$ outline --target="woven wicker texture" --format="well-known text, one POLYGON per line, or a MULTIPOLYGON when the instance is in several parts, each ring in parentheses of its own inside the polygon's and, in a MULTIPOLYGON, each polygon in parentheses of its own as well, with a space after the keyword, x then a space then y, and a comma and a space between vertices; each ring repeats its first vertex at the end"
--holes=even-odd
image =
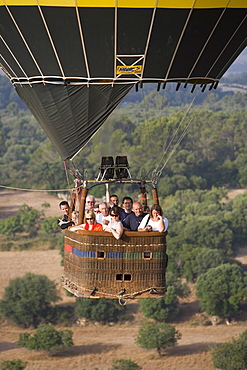
POLYGON ((94 296, 99 296, 109 298, 114 298, 118 297, 120 292, 123 296, 139 297, 147 297, 151 290, 161 296, 165 294, 165 273, 167 260, 166 251, 166 233, 152 232, 148 233, 142 232, 125 232, 121 239, 117 240, 110 234, 106 232, 80 231, 80 234, 66 230, 65 238, 64 257, 64 273, 63 280, 64 286, 78 296, 94 296))

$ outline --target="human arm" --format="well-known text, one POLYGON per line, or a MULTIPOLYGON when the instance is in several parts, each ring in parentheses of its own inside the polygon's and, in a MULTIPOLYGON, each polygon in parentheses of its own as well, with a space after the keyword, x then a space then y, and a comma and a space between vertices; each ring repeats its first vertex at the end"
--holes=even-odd
POLYGON ((138 228, 139 233, 140 232, 147 231, 152 231, 152 227, 149 225, 148 224, 150 217, 148 213, 142 220, 138 228))
POLYGON ((142 228, 138 228, 138 232, 148 232, 152 231, 152 226, 148 225, 146 226, 148 227, 142 228))
POLYGON ((118 222, 116 228, 116 229, 111 226, 114 226, 110 223, 104 230, 104 231, 111 232, 113 236, 117 239, 120 239, 122 235, 124 230, 123 231, 123 226, 121 222, 118 222))
POLYGON ((120 239, 123 233, 123 226, 121 222, 118 222, 117 225, 116 229, 112 229, 112 233, 113 235, 116 239, 120 239))
POLYGON ((165 217, 163 218, 165 226, 165 230, 164 230, 165 232, 168 228, 168 219, 165 217))
POLYGON ((163 218, 161 218, 163 217, 159 215, 158 218, 157 224, 157 228, 159 232, 164 232, 165 230, 165 223, 163 218))
POLYGON ((65 229, 71 226, 75 225, 73 221, 64 221, 60 219, 59 221, 58 219, 58 225, 62 228, 60 229, 65 229))
POLYGON ((70 227, 69 229, 70 231, 85 230, 85 224, 81 224, 79 225, 70 227))

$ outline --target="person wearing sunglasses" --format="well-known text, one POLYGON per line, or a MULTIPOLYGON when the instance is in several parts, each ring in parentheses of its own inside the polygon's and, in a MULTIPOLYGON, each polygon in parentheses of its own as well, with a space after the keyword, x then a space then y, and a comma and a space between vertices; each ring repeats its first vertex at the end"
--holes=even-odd
POLYGON ((96 217, 97 219, 97 214, 101 212, 99 209, 99 204, 95 204, 94 211, 95 215, 96 213, 96 217))
POLYGON ((110 210, 110 214, 111 220, 104 230, 105 231, 112 233, 112 234, 116 239, 120 239, 123 233, 123 226, 121 220, 121 212, 117 206, 113 206, 110 210))
POLYGON ((99 231, 103 231, 103 229, 102 225, 96 222, 96 218, 95 214, 93 210, 89 210, 85 212, 84 223, 80 225, 71 227, 69 230, 71 231, 84 230, 99 231))

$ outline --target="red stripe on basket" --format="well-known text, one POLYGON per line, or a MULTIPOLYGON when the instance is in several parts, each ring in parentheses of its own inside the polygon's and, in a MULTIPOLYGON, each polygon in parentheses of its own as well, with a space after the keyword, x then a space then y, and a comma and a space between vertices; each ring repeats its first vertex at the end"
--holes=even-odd
POLYGON ((64 250, 68 251, 68 252, 72 253, 73 248, 71 248, 73 247, 67 244, 64 244, 64 250))

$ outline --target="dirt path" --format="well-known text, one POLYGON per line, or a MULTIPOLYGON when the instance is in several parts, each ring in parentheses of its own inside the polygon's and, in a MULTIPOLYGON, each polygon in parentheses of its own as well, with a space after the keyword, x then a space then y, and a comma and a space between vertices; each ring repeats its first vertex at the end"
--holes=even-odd
POLYGON ((228 196, 231 200, 232 199, 238 195, 243 194, 245 193, 247 189, 229 189, 228 192, 228 196))
POLYGON ((9 217, 15 215, 21 205, 26 204, 38 210, 44 210, 46 216, 60 216, 59 208, 58 205, 61 200, 55 196, 47 194, 46 192, 36 192, 18 191, 14 191, 4 190, 0 192, 0 219, 4 219, 9 217), (45 203, 49 203, 51 207, 45 208, 41 206, 45 203))
POLYGON ((48 279, 55 280, 59 287, 60 285, 60 278, 63 273, 63 267, 60 265, 61 257, 58 250, 51 250, 47 251, 32 251, 0 252, 0 297, 1 299, 5 288, 9 284, 9 280, 18 277, 24 276, 26 272, 31 272, 35 274, 39 274, 48 276, 48 279))

